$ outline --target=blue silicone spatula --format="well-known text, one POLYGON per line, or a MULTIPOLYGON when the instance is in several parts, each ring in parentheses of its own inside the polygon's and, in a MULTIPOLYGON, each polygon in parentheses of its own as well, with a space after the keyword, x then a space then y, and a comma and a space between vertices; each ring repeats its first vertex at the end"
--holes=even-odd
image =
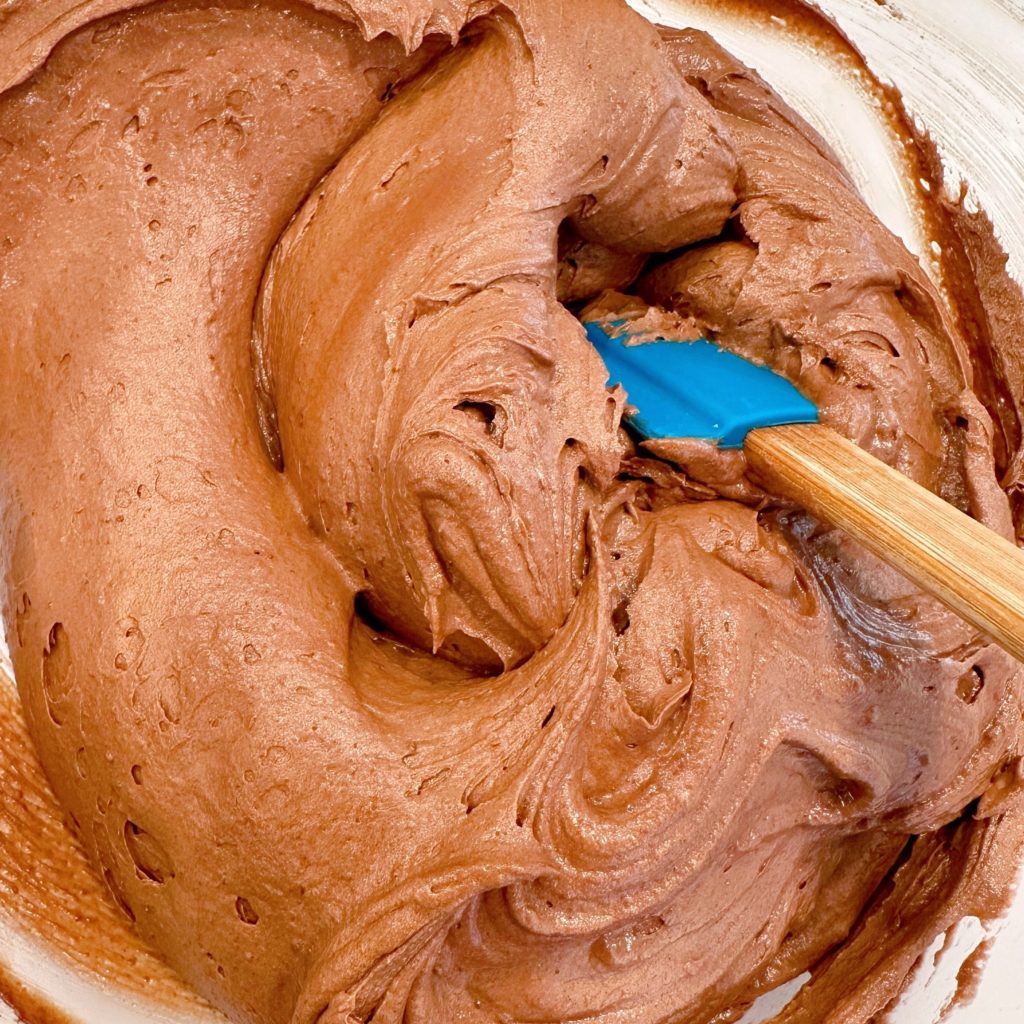
POLYGON ((742 448, 750 465, 769 487, 844 531, 1019 659, 1024 662, 1024 551, 819 422, 817 408, 785 378, 706 341, 630 339, 628 321, 586 322, 587 336, 609 369, 609 382, 624 386, 631 409, 626 421, 642 438, 701 438, 729 448, 742 448))

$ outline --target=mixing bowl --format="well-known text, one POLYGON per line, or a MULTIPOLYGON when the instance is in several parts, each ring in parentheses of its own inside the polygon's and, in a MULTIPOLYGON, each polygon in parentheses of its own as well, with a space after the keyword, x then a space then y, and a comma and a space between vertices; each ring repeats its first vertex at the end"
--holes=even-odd
MULTIPOLYGON (((1024 280, 1024 83, 1019 74, 1020 54, 1024 52, 1024 2, 1018 0, 827 0, 820 4, 864 54, 872 70, 902 93, 909 111, 937 142, 947 168, 946 187, 958 196, 961 178, 971 183, 967 201, 989 212, 1017 280, 1024 280)), ((770 0, 631 0, 641 14, 663 23, 704 28, 765 76, 835 147, 878 215, 928 264, 936 255, 914 201, 916 193, 880 94, 863 70, 802 31, 794 4, 770 0)), ((190 997, 174 995, 174 981, 142 947, 128 958, 139 976, 130 993, 108 979, 106 960, 82 944, 75 964, 33 940, 23 924, 29 911, 21 893, 0 889, 0 991, 7 990, 29 1021, 51 1020, 50 1011, 80 1024, 197 1024, 224 1020, 190 997)), ((1017 974, 1024 955, 1024 901, 1021 897, 1002 922, 988 925, 969 917, 949 934, 939 934, 892 1018, 894 1024, 930 1024, 945 1013, 950 1024, 1001 1024, 1024 1019, 1024 999, 1017 974), (960 968, 982 944, 990 944, 990 955, 973 1000, 953 1005, 960 968)), ((0 750, 0 800, 24 801, 29 820, 36 810, 11 779, 18 748, 0 750)), ((743 1024, 767 1022, 805 980, 799 979, 762 999, 744 1018, 743 1024)), ((0 997, 0 1024, 12 1024, 18 1017, 0 997)), ((3 670, 6 653, 0 645, 0 687, 9 685, 3 670)), ((0 858, 6 837, 0 826, 0 858)))

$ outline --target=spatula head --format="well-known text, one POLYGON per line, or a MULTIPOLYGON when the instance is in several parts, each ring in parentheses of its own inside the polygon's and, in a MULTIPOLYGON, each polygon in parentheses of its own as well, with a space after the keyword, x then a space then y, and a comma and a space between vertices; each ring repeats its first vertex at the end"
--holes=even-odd
POLYGON ((627 321, 590 321, 584 325, 588 338, 602 358, 609 372, 609 384, 622 384, 635 411, 626 416, 628 424, 645 439, 685 437, 707 439, 725 448, 741 448, 748 431, 763 427, 818 422, 818 409, 784 378, 767 367, 754 364, 705 340, 689 341, 656 340, 630 344, 627 321))

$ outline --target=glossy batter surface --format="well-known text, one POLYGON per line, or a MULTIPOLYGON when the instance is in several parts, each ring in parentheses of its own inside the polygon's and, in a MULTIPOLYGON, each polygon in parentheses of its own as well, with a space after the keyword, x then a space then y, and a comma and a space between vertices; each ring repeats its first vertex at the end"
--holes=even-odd
POLYGON ((0 484, 5 620, 29 728, 55 791, 114 898, 140 931, 197 990, 238 1020, 260 1022, 707 1022, 734 1019, 759 992, 812 967, 815 977, 779 1021, 865 1023, 890 1003, 932 937, 965 914, 999 909, 1020 849, 1021 673, 1008 657, 836 532, 773 498, 771 481, 750 479, 741 454, 675 440, 639 448, 620 426, 626 395, 613 391, 574 314, 581 309, 656 312, 781 371, 815 400, 831 425, 1008 537, 1020 521, 1020 384, 1003 332, 964 332, 913 258, 866 209, 826 146, 757 78, 701 33, 660 33, 618 1, 482 3, 241 3, 48 1, 0 14, 0 369, 0 484))

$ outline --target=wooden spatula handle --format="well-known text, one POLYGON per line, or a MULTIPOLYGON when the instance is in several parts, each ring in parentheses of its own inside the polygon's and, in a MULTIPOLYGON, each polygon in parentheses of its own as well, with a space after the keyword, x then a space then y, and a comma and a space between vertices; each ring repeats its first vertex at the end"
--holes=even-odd
POLYGON ((798 501, 814 514, 840 528, 1024 662, 1024 551, 823 425, 795 425, 752 430, 743 447, 752 466, 784 495, 798 501))

